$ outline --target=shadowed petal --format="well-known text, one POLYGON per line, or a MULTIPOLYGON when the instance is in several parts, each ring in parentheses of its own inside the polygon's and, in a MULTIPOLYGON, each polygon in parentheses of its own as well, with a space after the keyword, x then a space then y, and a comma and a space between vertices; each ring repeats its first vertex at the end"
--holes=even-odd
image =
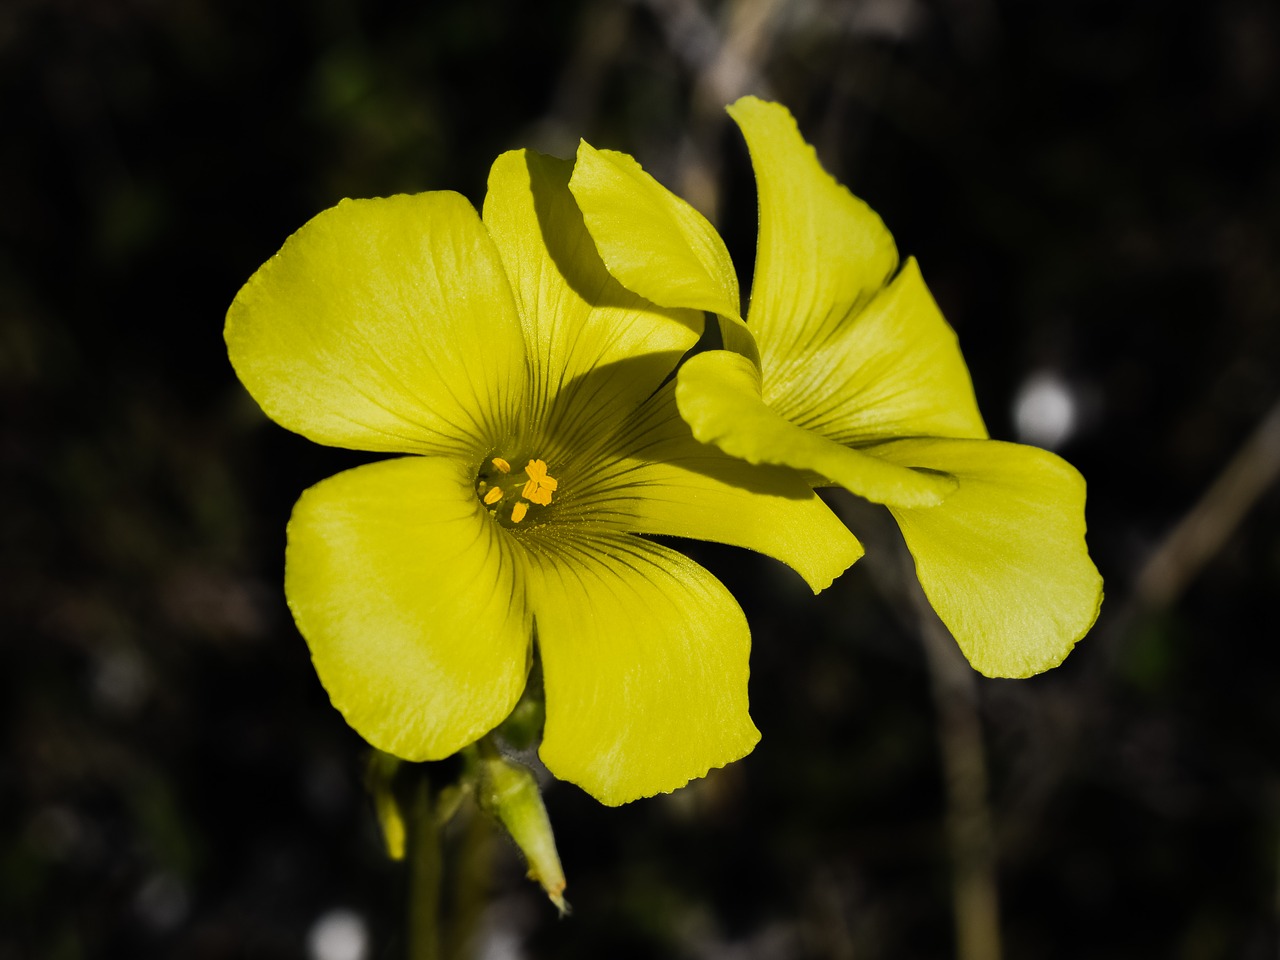
POLYGON ((814 492, 796 470, 748 464, 696 439, 676 409, 674 384, 668 384, 628 422, 622 444, 626 457, 601 456, 590 474, 581 478, 586 489, 568 505, 571 509, 629 532, 686 537, 743 547, 782 561, 798 572, 815 592, 821 591, 863 554, 862 546, 814 492))
POLYGON ((955 480, 944 473, 907 469, 827 439, 803 427, 791 423, 767 406, 761 398, 758 370, 742 356, 726 351, 712 351, 692 357, 679 371, 676 394, 680 411, 698 440, 715 445, 728 454, 755 464, 774 464, 807 472, 818 484, 835 483, 871 501, 916 506, 935 506, 955 488, 955 480))
POLYGON ((993 441, 918 439, 897 441, 871 448, 874 455, 898 464, 943 470, 959 478, 959 488, 939 506, 923 510, 889 506, 915 559, 917 573, 927 597, 975 669, 989 676, 1027 677, 1058 665, 1096 620, 1102 597, 1102 581, 1086 550, 1084 512, 1085 482, 1076 470, 1055 455, 1037 448, 993 441))
POLYGON ((635 159, 624 153, 597 150, 582 140, 579 147, 570 186, 590 233, 610 273, 629 289, 662 306, 695 308, 739 319, 740 299, 737 277, 729 254, 717 232, 697 210, 654 180, 635 159))
POLYGON ((308 642, 317 671, 335 706, 364 738, 378 748, 408 760, 440 759, 473 742, 508 716, 523 690, 528 666, 531 626, 514 546, 478 504, 467 469, 444 459, 413 457, 367 465, 341 473, 307 490, 295 507, 288 529, 285 592, 299 629, 308 642))
POLYGON ((523 344, 512 298, 498 255, 475 210, 458 194, 438 192, 369 200, 345 200, 309 221, 243 286, 228 311, 225 335, 231 361, 245 386, 272 420, 319 443, 376 451, 429 452, 486 450, 512 419, 525 394, 527 378, 523 344))
POLYGON ((559 420, 565 416, 581 416, 588 412, 605 419, 634 408, 660 384, 702 332, 703 318, 698 312, 661 309, 620 285, 606 270, 568 187, 571 163, 523 150, 501 155, 492 166, 483 214, 510 278, 537 377, 534 409, 529 412, 549 432, 566 432, 559 420), (601 365, 627 359, 629 376, 608 384, 587 376, 601 365), (577 395, 575 391, 588 383, 594 392, 588 399, 577 395))
POLYGON ((760 737, 748 714, 749 632, 743 613, 724 587, 702 567, 663 546, 628 535, 577 537, 571 535, 541 540, 530 566, 529 598, 534 609, 546 691, 546 724, 540 756, 555 776, 576 783, 604 804, 615 805, 677 788, 749 753, 760 737))

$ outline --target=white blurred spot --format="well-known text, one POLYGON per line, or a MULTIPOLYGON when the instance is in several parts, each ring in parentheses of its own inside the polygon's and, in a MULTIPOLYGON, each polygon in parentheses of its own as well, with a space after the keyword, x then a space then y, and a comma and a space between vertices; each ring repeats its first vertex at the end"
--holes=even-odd
POLYGON ((146 663, 136 652, 125 650, 113 650, 105 653, 97 662, 93 678, 93 696, 98 706, 106 712, 119 716, 126 717, 134 715, 144 703, 151 691, 151 679, 146 663))
POLYGON ((478 954, 478 960, 524 960, 525 956, 522 947, 522 938, 512 930, 498 930, 489 932, 483 937, 478 954))
POLYGON ((369 953, 369 933, 363 918, 353 911, 346 909, 334 909, 320 916, 309 930, 307 938, 307 954, 310 960, 367 960, 369 953))
POLYGON ((1052 450, 1058 448, 1072 436, 1077 426, 1078 402, 1073 390, 1053 372, 1039 371, 1025 379, 1014 400, 1013 411, 1014 425, 1019 441, 1052 450))
POLYGON ((182 922, 188 914, 189 899, 186 887, 182 880, 170 872, 161 871, 153 874, 146 880, 135 896, 134 905, 137 912, 144 922, 153 929, 159 931, 172 929, 182 922))
MULTIPOLYGON (((486 906, 482 920, 477 926, 477 939, 471 955, 477 960, 528 960, 524 945, 529 930, 541 919, 547 916, 549 906, 545 897, 536 886, 522 880, 513 893, 491 902, 486 906)), ((508 861, 514 867, 514 857, 508 861)))

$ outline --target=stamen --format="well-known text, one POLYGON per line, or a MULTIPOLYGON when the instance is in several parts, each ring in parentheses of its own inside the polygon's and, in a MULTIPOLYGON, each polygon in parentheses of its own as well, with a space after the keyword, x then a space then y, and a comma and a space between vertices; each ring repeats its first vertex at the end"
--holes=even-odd
POLYGON ((522 497, 534 503, 544 506, 551 504, 553 492, 558 488, 558 481, 547 474, 548 467, 544 460, 537 459, 528 461, 525 472, 529 478, 522 491, 522 497))
POLYGON ((475 493, 494 519, 508 528, 528 519, 531 505, 549 506, 559 486, 558 480, 549 475, 547 462, 540 459, 528 459, 526 468, 519 471, 512 471, 511 462, 500 456, 491 456, 487 463, 482 463, 478 469, 475 484, 475 493))

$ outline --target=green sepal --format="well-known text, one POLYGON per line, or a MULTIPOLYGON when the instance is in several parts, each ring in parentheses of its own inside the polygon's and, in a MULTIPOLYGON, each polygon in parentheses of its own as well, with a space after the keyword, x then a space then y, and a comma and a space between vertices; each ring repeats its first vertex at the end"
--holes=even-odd
POLYGON ((526 858, 530 878, 538 882, 562 916, 570 911, 563 894, 566 883, 549 818, 535 776, 527 767, 503 756, 487 738, 478 743, 470 757, 475 772, 477 800, 481 808, 500 822, 526 858))
POLYGON ((394 781, 404 761, 388 753, 375 749, 371 754, 366 771, 365 781, 374 803, 375 813, 388 857, 394 861, 404 860, 407 834, 405 814, 394 788, 394 781))

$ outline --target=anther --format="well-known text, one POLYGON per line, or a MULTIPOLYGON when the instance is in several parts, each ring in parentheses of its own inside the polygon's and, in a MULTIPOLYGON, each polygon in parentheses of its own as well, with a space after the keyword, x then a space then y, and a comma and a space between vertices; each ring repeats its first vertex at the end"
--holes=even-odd
POLYGON ((522 497, 534 503, 544 506, 551 504, 553 492, 558 488, 558 481, 548 475, 548 467, 544 460, 537 459, 528 461, 525 472, 529 478, 522 491, 522 497))

